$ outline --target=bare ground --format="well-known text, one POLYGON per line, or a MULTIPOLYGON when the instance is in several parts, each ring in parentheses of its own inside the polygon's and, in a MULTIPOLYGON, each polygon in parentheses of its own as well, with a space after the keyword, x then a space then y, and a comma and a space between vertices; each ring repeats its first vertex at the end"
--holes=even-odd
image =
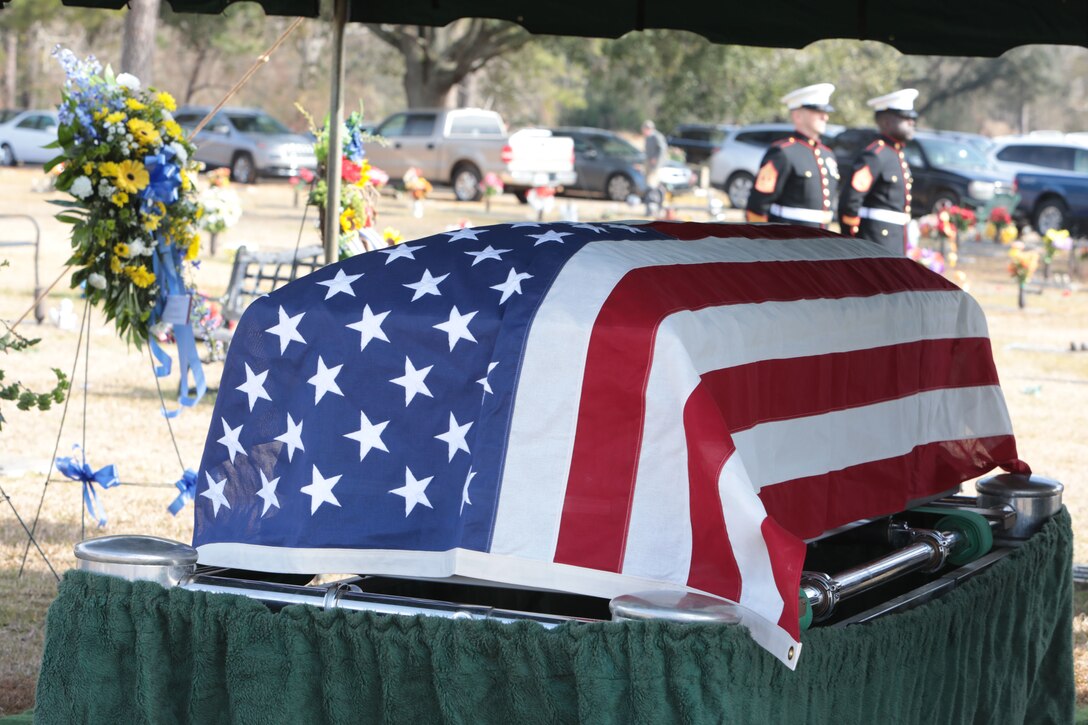
MULTIPOLYGON (((53 366, 75 376, 66 416, 62 405, 46 413, 25 413, 5 404, 6 425, 0 435, 0 487, 29 525, 42 506, 36 537, 58 573, 74 565, 72 546, 82 535, 144 533, 185 541, 191 539, 191 506, 175 519, 166 512, 183 466, 196 468, 204 443, 222 365, 208 365, 209 399, 173 421, 174 447, 168 426, 158 412, 159 399, 147 352, 127 348, 93 311, 89 351, 74 367, 79 332, 25 322, 19 332, 42 341, 29 352, 5 356, 0 365, 8 377, 41 389, 50 386, 53 366), (110 521, 103 533, 83 518, 79 486, 63 481, 44 482, 55 445, 64 456, 76 442, 84 445, 93 467, 114 463, 124 484, 100 494, 110 521)), ((1027 309, 1017 309, 1015 289, 1005 270, 1004 250, 990 244, 963 244, 959 269, 967 273, 967 286, 986 310, 997 362, 1021 452, 1038 473, 1063 481, 1076 528, 1075 561, 1088 563, 1088 538, 1078 533, 1088 511, 1088 440, 1088 351, 1069 352, 1070 344, 1088 343, 1088 296, 1078 288, 1047 287, 1043 294, 1029 296, 1027 309)), ((41 556, 32 547, 19 577, 28 538, 0 493, 0 697, 0 716, 29 708, 41 653, 45 612, 55 592, 55 580, 41 556)), ((30 306, 34 284, 33 251, 28 247, 3 248, 2 243, 32 238, 32 223, 6 215, 29 214, 42 228, 40 272, 43 287, 59 275, 68 252, 67 228, 53 220, 48 199, 60 196, 32 192, 39 170, 0 168, 0 256, 12 263, 0 272, 0 318, 13 321, 30 306)), ((221 249, 215 259, 205 259, 197 276, 199 289, 215 296, 224 292, 230 267, 229 244, 257 244, 264 249, 292 249, 302 233, 302 245, 320 242, 287 184, 268 183, 240 189, 245 213, 238 227, 221 236, 221 249)), ((458 204, 440 190, 428 201, 423 219, 410 217, 408 200, 382 197, 379 227, 394 226, 410 239, 441 231, 465 219, 474 224, 527 220, 533 212, 504 196, 487 212, 481 203, 458 204)), ((1079 700, 1088 701, 1088 614, 1079 606, 1075 628, 1079 700)), ((582 220, 632 218, 642 213, 619 204, 573 199, 582 220)), ((77 330, 83 309, 81 300, 62 282, 47 299, 46 307, 57 312, 68 299, 77 330)), ((162 387, 169 400, 178 382, 167 378, 162 387)), ((706 216, 693 210, 687 217, 703 221, 706 216)))

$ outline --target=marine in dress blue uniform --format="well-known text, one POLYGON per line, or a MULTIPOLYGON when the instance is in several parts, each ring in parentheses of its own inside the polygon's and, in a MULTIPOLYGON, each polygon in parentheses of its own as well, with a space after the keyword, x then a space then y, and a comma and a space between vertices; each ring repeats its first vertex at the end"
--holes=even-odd
POLYGON ((747 205, 746 218, 752 222, 782 222, 826 229, 833 220, 833 202, 837 197, 839 172, 833 152, 820 141, 820 135, 825 131, 829 113, 834 111, 829 101, 835 87, 827 82, 795 90, 783 97, 795 127, 794 134, 773 144, 763 158, 747 205))
POLYGON ((865 149, 855 165, 848 183, 844 185, 839 204, 840 223, 843 233, 867 239, 894 253, 905 254, 907 242, 907 226, 911 220, 912 174, 904 153, 905 144, 913 137, 917 114, 913 106, 919 92, 914 89, 903 89, 870 100, 866 103, 874 109, 880 137, 865 149))

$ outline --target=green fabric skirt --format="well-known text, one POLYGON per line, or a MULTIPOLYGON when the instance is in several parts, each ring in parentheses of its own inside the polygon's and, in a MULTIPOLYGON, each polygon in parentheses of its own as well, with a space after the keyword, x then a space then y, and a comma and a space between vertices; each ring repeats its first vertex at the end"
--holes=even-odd
POLYGON ((1071 522, 1064 510, 1023 547, 936 602, 868 624, 808 631, 797 670, 792 672, 753 643, 743 629, 728 626, 667 624, 656 622, 569 624, 549 631, 531 623, 505 624, 424 617, 402 617, 292 605, 275 614, 258 602, 238 596, 199 593, 72 571, 67 573, 47 617, 47 636, 34 714, 38 723, 461 723, 929 723, 1068 723, 1073 721, 1071 522))

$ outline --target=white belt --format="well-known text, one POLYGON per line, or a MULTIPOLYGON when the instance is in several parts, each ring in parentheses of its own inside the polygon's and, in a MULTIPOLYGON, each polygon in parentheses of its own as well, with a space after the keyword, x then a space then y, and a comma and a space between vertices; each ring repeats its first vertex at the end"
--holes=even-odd
POLYGON ((899 225, 906 225, 911 221, 911 217, 908 213, 882 209, 862 207, 859 211, 859 217, 890 224, 899 225))
POLYGON ((831 210, 822 210, 782 206, 778 204, 772 204, 770 208, 770 214, 781 218, 793 220, 824 224, 832 223, 833 217, 831 210))

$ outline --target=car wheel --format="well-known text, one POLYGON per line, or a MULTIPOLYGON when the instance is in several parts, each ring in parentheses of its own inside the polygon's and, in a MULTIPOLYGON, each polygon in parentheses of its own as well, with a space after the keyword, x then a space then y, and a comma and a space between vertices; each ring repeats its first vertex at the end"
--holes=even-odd
POLYGON ((0 145, 0 166, 16 166, 16 159, 12 149, 8 144, 0 145))
POLYGON ((754 177, 746 172, 740 171, 734 173, 728 180, 725 188, 727 195, 733 208, 740 209, 746 209, 754 182, 754 177))
POLYGON ((932 212, 936 214, 941 212, 952 206, 958 206, 960 202, 959 196, 955 192, 945 189, 937 192, 932 205, 932 212))
POLYGON ((473 165, 469 164, 456 166, 452 174, 452 186, 456 199, 463 202, 479 200, 482 195, 479 186, 481 179, 480 171, 473 165))
POLYGON ((243 184, 250 184, 256 182, 256 171, 253 159, 251 155, 247 153, 240 153, 235 155, 231 165, 230 174, 231 180, 243 184))
POLYGON ((1067 229, 1069 215, 1067 206, 1060 198, 1050 197, 1039 203, 1033 216, 1033 226, 1040 235, 1045 235, 1050 229, 1067 229))
POLYGON ((607 198, 612 201, 626 201, 628 197, 634 193, 634 185, 631 179, 624 174, 620 173, 611 176, 607 179, 604 192, 607 198))

